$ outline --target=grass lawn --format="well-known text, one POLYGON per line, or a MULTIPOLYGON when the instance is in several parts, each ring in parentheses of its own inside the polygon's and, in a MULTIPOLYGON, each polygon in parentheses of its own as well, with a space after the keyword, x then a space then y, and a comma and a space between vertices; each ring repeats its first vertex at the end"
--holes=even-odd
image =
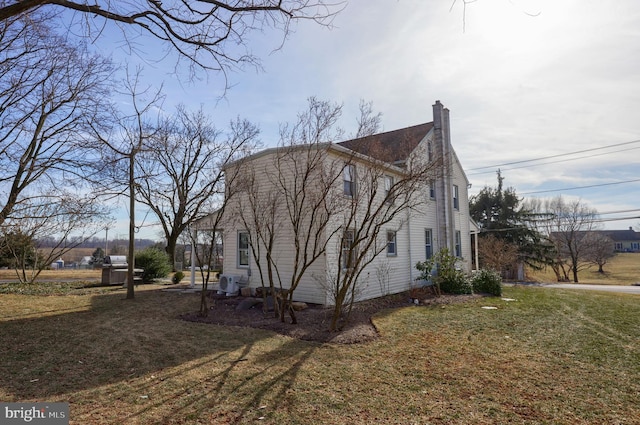
MULTIPOLYGON (((640 253, 618 253, 603 267, 604 273, 598 273, 598 266, 593 266, 587 269, 582 270, 578 272, 579 283, 589 284, 612 285, 627 285, 640 282, 640 253)), ((527 270, 527 279, 539 282, 552 283, 556 282, 556 277, 550 267, 541 271, 527 270)))
POLYGON ((124 300, 124 288, 86 290, 78 295, 56 296, 0 294, 0 401, 65 401, 71 404, 71 424, 213 424, 236 423, 297 424, 506 424, 640 424, 640 297, 528 287, 506 287, 503 295, 516 301, 485 297, 468 303, 381 311, 374 319, 382 337, 373 342, 355 345, 321 345, 292 339, 266 331, 184 322, 177 315, 198 308, 198 295, 163 292, 151 285, 138 287, 135 300, 124 300))

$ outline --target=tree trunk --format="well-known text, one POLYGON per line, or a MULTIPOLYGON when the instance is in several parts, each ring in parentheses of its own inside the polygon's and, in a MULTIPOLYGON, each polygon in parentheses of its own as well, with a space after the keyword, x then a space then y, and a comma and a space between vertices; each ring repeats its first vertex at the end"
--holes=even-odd
POLYGON ((177 242, 177 237, 172 234, 167 238, 167 245, 165 250, 168 254, 171 267, 174 272, 177 271, 175 267, 175 257, 177 242))
POLYGON ((203 283, 202 291, 201 292, 201 296, 200 309, 198 315, 201 317, 207 317, 209 312, 209 309, 207 297, 207 283, 208 279, 205 279, 203 283))

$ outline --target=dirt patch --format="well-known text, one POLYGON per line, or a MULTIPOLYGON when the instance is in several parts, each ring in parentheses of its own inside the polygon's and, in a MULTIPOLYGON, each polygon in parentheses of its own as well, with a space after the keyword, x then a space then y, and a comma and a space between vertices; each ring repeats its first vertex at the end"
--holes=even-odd
MULTIPOLYGON (((258 303, 248 309, 238 309, 238 305, 246 298, 240 297, 223 297, 214 295, 211 301, 211 307, 208 317, 199 317, 197 313, 190 313, 180 316, 183 320, 229 326, 249 327, 270 330, 290 337, 323 343, 328 342, 332 343, 351 344, 369 341, 378 337, 378 333, 371 320, 372 316, 381 311, 415 305, 415 301, 406 293, 402 293, 356 303, 353 308, 348 322, 340 332, 328 332, 333 311, 331 307, 326 307, 318 305, 309 305, 306 309, 296 312, 297 324, 290 324, 290 317, 286 314, 284 323, 274 316, 273 311, 263 312, 262 303, 258 303)), ((466 302, 481 295, 448 295, 444 294, 439 297, 430 296, 420 297, 419 305, 425 306, 466 302)))

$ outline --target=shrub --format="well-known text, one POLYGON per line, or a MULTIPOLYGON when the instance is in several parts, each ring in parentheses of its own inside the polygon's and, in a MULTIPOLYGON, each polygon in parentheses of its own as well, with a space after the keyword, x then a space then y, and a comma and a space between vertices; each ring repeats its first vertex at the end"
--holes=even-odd
POLYGON ((184 273, 181 271, 176 271, 173 276, 172 278, 172 282, 175 284, 177 284, 181 282, 184 277, 184 273))
POLYGON ((432 277, 432 271, 435 266, 435 261, 431 258, 423 262, 417 262, 415 266, 417 270, 421 272, 417 279, 420 280, 431 281, 432 277))
POLYGON ((149 282, 155 279, 160 278, 167 277, 171 271, 168 254, 165 252, 156 248, 150 247, 136 253, 135 258, 135 266, 144 269, 143 276, 143 282, 149 282))
POLYGON ((473 291, 477 293, 486 293, 498 296, 502 296, 502 280, 500 274, 494 270, 486 269, 481 269, 472 277, 472 283, 473 291))
POLYGON ((450 294, 472 294, 472 287, 470 282, 465 273, 456 266, 458 258, 452 255, 450 255, 448 249, 442 249, 435 255, 435 262, 437 266, 437 274, 435 277, 435 281, 439 288, 443 291, 450 294))

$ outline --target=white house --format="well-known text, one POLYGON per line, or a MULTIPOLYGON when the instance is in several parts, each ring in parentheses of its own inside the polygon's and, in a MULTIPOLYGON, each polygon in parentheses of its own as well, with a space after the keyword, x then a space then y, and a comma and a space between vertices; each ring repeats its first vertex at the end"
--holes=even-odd
POLYGON ((273 265, 270 277, 285 289, 296 284, 293 300, 329 305, 334 304, 336 276, 355 270, 356 253, 370 252, 363 256, 353 297, 359 301, 409 289, 419 274, 414 266, 444 247, 460 258, 461 267, 470 272, 472 265, 471 232, 468 201, 468 181, 450 142, 449 112, 438 100, 433 107, 433 122, 343 142, 267 149, 226 167, 228 202, 219 224, 224 246, 223 275, 236 276, 250 287, 268 286, 269 264, 273 265))

